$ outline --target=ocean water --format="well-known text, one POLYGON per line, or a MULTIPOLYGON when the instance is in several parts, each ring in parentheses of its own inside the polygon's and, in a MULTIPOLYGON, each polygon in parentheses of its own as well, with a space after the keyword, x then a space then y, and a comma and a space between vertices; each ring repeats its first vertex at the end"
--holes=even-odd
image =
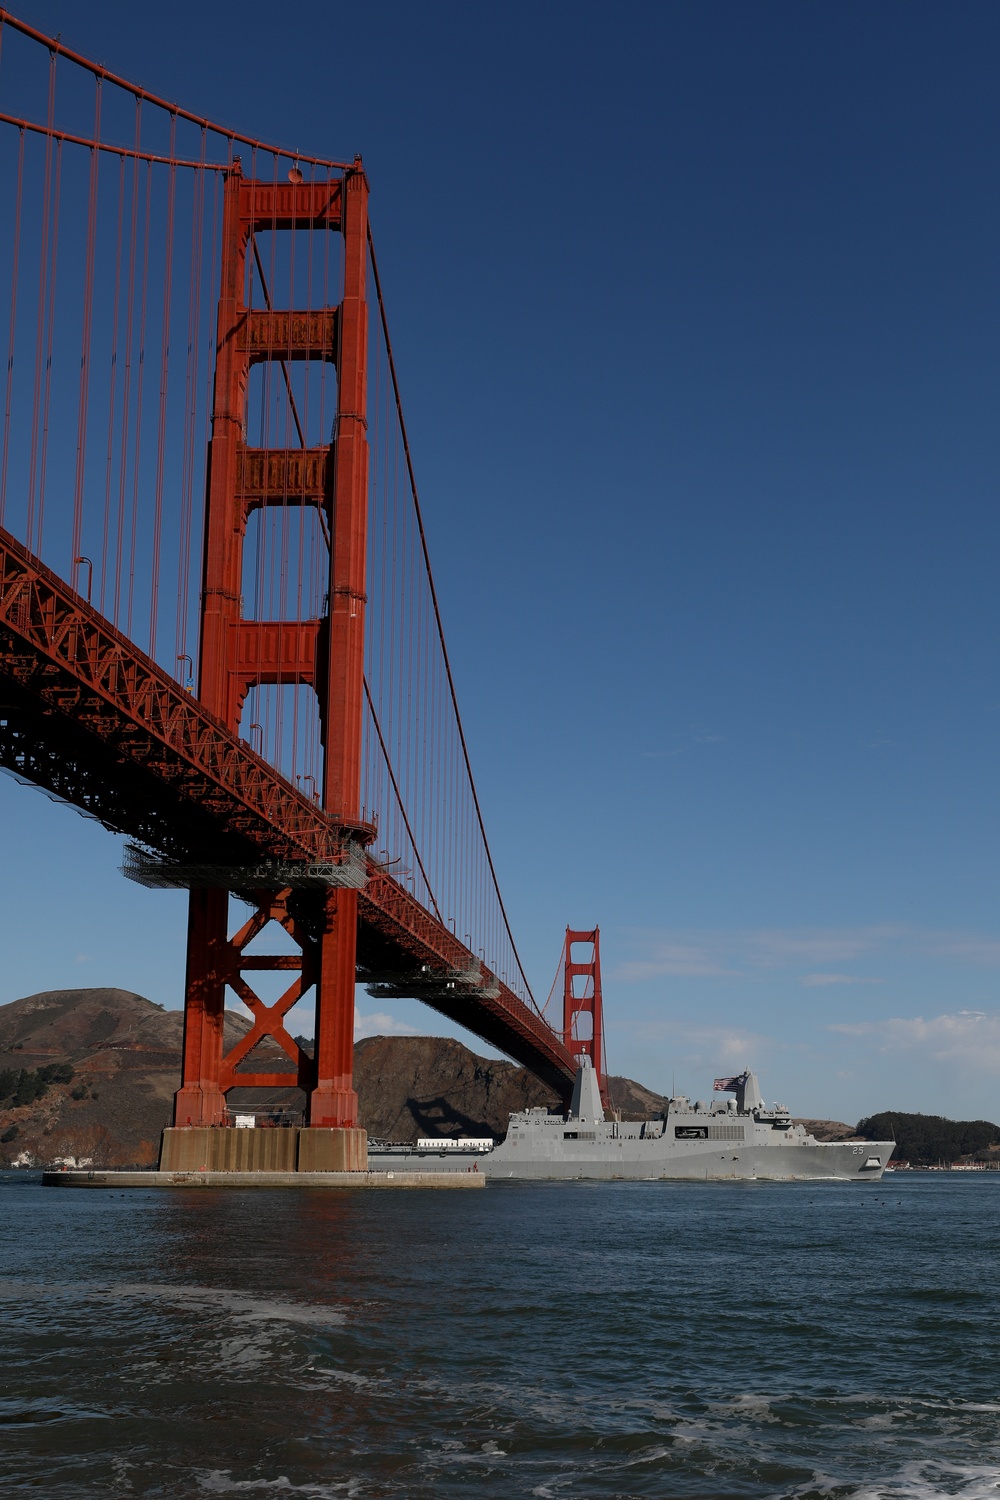
POLYGON ((1000 1500, 1000 1175, 898 1174, 878 1184, 492 1184, 481 1192, 77 1191, 42 1188, 37 1177, 19 1172, 0 1178, 0 1496, 67 1497, 505 1497, 688 1497, 1000 1500))

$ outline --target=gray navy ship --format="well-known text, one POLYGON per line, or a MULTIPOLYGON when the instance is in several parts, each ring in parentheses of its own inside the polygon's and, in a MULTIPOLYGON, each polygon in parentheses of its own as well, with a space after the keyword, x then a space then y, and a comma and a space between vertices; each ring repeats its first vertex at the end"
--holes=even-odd
POLYGON ((565 1116, 537 1108, 511 1114, 506 1139, 496 1144, 484 1139, 422 1139, 414 1146, 369 1142, 370 1168, 381 1171, 433 1170, 477 1171, 492 1179, 705 1180, 880 1180, 894 1148, 892 1141, 820 1142, 793 1121, 784 1105, 765 1106, 756 1076, 750 1069, 733 1078, 715 1080, 715 1091, 736 1096, 709 1104, 682 1096, 670 1099, 661 1116, 634 1124, 608 1117, 603 1109, 597 1075, 588 1056, 582 1055, 569 1111, 565 1116))

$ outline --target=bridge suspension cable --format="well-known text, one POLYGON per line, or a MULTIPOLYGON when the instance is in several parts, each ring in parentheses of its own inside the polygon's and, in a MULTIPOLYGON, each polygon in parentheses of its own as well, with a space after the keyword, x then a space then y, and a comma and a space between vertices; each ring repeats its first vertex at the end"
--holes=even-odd
MULTIPOLYGON (((0 8, 0 282, 11 287, 0 308, 0 351, 4 351, 0 526, 85 595, 102 615, 186 689, 196 671, 206 462, 214 422, 233 417, 213 402, 224 186, 239 167, 256 201, 245 287, 250 357, 239 484, 247 508, 241 605, 246 696, 238 733, 308 799, 320 800, 324 733, 304 645, 325 630, 332 513, 327 471, 337 440, 337 313, 344 273, 341 235, 315 232, 354 164, 266 144, 136 86, 0 8), (311 224, 278 231, 287 183, 310 195, 311 224), (275 621, 285 621, 279 679, 265 654, 275 621)), ((369 355, 369 492, 362 815, 378 825, 377 861, 475 958, 534 1007, 499 886, 444 633, 373 242, 369 232, 369 355)))
MULTIPOLYGON (((347 170, 352 163, 296 152, 269 145, 257 139, 216 123, 152 93, 114 73, 64 45, 59 38, 52 37, 14 16, 5 7, 0 7, 0 29, 6 27, 40 44, 56 57, 63 57, 101 82, 106 82, 175 117, 191 123, 229 142, 282 158, 291 158, 309 165, 335 171, 347 170)), ((24 123, 26 129, 44 128, 6 115, 0 117, 8 123, 24 123)), ((65 137, 79 144, 93 144, 84 137, 65 137)), ((174 157, 149 157, 148 160, 171 161, 174 157)), ((179 160, 175 164, 193 166, 199 163, 179 160)), ((116 149, 110 145, 101 149, 116 149)))
POLYGON ((388 370, 422 557, 433 613, 435 627, 472 802, 492 885, 510 950, 526 995, 536 1010, 539 1010, 519 956, 502 896, 489 843, 474 777, 443 627, 406 427, 374 243, 369 225, 368 240, 373 282, 377 301, 388 370))

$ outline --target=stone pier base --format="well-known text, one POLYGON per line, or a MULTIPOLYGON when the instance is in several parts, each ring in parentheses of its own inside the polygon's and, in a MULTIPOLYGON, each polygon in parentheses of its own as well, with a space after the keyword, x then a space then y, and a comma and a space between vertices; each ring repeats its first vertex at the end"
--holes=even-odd
POLYGON ((302 1172, 317 1172, 366 1171, 368 1167, 367 1134, 364 1129, 311 1127, 298 1130, 297 1171, 302 1172))
POLYGON ((302 1128, 169 1127, 162 1134, 159 1170, 163 1172, 346 1172, 367 1170, 367 1135, 363 1129, 302 1128))

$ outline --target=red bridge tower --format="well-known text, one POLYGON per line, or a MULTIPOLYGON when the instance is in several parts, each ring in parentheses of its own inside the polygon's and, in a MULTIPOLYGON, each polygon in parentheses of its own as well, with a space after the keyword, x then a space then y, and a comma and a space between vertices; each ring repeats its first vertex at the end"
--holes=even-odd
POLYGON ((563 1041, 568 1051, 576 1057, 585 1054, 589 1057, 600 1087, 601 1097, 607 1109, 608 1103, 603 1068, 603 1026, 599 928, 584 931, 572 930, 567 927, 563 955, 564 995, 563 1002, 563 1041), (585 951, 574 956, 574 949, 582 947, 585 951), (581 1017, 588 1018, 582 1027, 580 1023, 581 1017))
MULTIPOLYGON (((367 400, 367 181, 359 161, 338 180, 273 182, 242 178, 238 158, 227 176, 204 553, 198 697, 233 732, 238 732, 246 695, 253 684, 309 684, 318 698, 324 753, 322 806, 347 841, 363 846, 373 833, 360 820, 368 481, 367 400), (293 621, 245 619, 242 612, 244 535, 254 509, 289 504, 318 507, 330 545, 327 613, 323 618, 293 621), (337 408, 333 442, 321 448, 256 449, 245 446, 247 387, 251 364, 266 360, 328 360, 337 368, 337 408), (304 231, 343 234, 344 292, 340 305, 302 312, 275 309, 255 310, 245 304, 248 250, 255 231, 304 231)), ((358 896, 350 884, 301 890, 279 878, 240 888, 229 871, 226 886, 192 888, 190 896, 182 1085, 175 1098, 175 1126, 208 1126, 226 1123, 225 1093, 234 1086, 287 1087, 294 1079, 308 1096, 308 1126, 325 1128, 329 1143, 313 1136, 312 1165, 333 1168, 364 1166, 364 1132, 356 1130, 357 1098, 353 1088, 353 1042, 358 896), (284 1017, 313 984, 316 1004, 315 1056, 311 1058, 285 1030, 284 1017), (296 1064, 297 1073, 235 1071, 264 1036, 272 1037, 296 1064), (227 1055, 223 1046, 224 996, 228 984, 252 1012, 253 1028, 227 1055), (266 1006, 244 977, 249 970, 298 970, 282 997, 266 1006), (243 951, 273 920, 292 937, 301 952, 264 955, 243 951), (229 935, 229 895, 233 889, 252 904, 252 914, 234 935, 229 935)))

